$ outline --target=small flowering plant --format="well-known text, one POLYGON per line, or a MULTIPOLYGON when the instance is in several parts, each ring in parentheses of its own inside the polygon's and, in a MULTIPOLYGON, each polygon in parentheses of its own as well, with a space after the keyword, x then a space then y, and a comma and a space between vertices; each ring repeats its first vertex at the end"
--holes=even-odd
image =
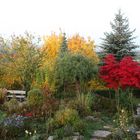
POLYGON ((31 112, 25 114, 22 116, 29 117, 33 117, 33 113, 31 112))
POLYGON ((37 133, 35 129, 33 132, 32 132, 28 130, 25 130, 25 136, 28 137, 35 136, 37 133))
POLYGON ((31 112, 23 114, 17 114, 17 116, 29 117, 33 117, 33 113, 31 112))
POLYGON ((11 116, 6 118, 2 123, 3 126, 6 127, 15 127, 19 128, 23 126, 24 124, 24 122, 28 117, 18 115, 18 116, 15 114, 11 116))

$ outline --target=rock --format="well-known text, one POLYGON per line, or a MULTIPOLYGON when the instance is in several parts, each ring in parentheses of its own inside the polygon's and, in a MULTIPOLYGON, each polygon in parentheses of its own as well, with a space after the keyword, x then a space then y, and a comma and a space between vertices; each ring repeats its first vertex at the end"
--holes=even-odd
POLYGON ((99 130, 95 131, 92 135, 93 138, 106 139, 110 137, 111 136, 111 132, 109 131, 102 130, 99 130))
POLYGON ((137 111, 136 109, 137 112, 137 115, 140 115, 140 107, 137 107, 137 111))
POLYGON ((80 136, 73 136, 73 140, 84 140, 84 138, 81 134, 80 136))
POLYGON ((135 134, 138 129, 136 127, 132 127, 132 126, 128 128, 128 131, 132 133, 133 134, 135 134))
POLYGON ((74 132, 73 135, 75 136, 79 136, 81 134, 78 132, 74 132))
POLYGON ((135 122, 137 127, 140 128, 140 115, 134 115, 135 122))
POLYGON ((101 140, 103 139, 93 138, 91 139, 89 140, 101 140))
POLYGON ((55 138, 53 136, 49 136, 47 140, 53 140, 55 138))
POLYGON ((136 132, 137 136, 137 140, 140 140, 140 131, 138 131, 136 132))
POLYGON ((111 125, 107 125, 102 127, 106 130, 111 130, 112 128, 112 126, 111 125))
POLYGON ((138 115, 134 115, 134 119, 140 119, 140 114, 138 115))
POLYGON ((99 119, 94 117, 94 116, 88 116, 84 118, 88 121, 97 121, 99 119))

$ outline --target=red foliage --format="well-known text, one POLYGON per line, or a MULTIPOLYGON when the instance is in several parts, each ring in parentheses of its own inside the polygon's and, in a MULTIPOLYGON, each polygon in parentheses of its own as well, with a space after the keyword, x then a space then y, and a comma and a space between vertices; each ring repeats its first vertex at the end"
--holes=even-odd
POLYGON ((120 62, 116 61, 115 57, 111 54, 109 55, 107 55, 104 60, 105 65, 100 67, 100 76, 103 80, 103 81, 107 83, 107 87, 112 88, 116 90, 119 88, 127 89, 125 88, 129 87, 133 87, 140 88, 140 66, 138 62, 133 61, 132 57, 130 57, 128 56, 123 58, 120 62))
POLYGON ((33 113, 31 111, 30 113, 22 114, 17 114, 17 116, 21 116, 28 117, 32 117, 33 115, 33 113))
POLYGON ((23 116, 28 117, 32 117, 33 115, 33 113, 27 113, 23 116))

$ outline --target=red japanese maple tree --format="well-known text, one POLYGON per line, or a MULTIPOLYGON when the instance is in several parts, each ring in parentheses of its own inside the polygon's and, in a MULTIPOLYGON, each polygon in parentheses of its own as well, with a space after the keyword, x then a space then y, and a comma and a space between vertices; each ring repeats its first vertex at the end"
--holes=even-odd
POLYGON ((105 65, 100 67, 100 76, 105 83, 106 81, 107 87, 112 88, 116 90, 119 88, 125 89, 129 87, 136 88, 140 88, 140 65, 139 63, 134 61, 135 60, 131 59, 133 58, 128 56, 123 58, 122 60, 118 62, 112 54, 110 54, 106 56, 104 60, 105 65))

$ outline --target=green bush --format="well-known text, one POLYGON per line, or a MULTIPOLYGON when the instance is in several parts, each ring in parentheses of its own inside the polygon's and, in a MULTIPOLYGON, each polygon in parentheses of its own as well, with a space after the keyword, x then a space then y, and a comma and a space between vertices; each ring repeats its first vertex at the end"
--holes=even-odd
POLYGON ((140 128, 140 117, 139 116, 135 118, 135 122, 137 127, 140 128))
MULTIPOLYGON (((110 98, 111 96, 111 98, 115 98, 115 91, 112 89, 106 89, 102 90, 96 90, 95 93, 102 96, 110 98)), ((140 94, 138 93, 140 93, 140 89, 133 89, 133 96, 139 98, 140 98, 140 94)))
POLYGON ((83 134, 86 132, 86 126, 87 126, 85 121, 81 120, 79 116, 78 117, 78 112, 74 109, 68 108, 64 108, 59 110, 58 110, 54 116, 54 118, 52 118, 48 121, 47 125, 49 134, 52 134, 56 136, 56 138, 61 139, 66 138, 67 136, 67 138, 73 135, 75 131, 76 132, 80 132, 78 133, 83 134))
POLYGON ((87 124, 86 123, 84 120, 79 120, 76 122, 75 123, 73 127, 75 132, 79 132, 80 134, 84 134, 86 131, 87 124))
POLYGON ((7 116, 6 113, 0 110, 0 125, 6 117, 7 116))
POLYGON ((78 112, 76 110, 68 108, 64 108, 64 109, 57 111, 54 117, 55 124, 58 126, 64 126, 68 124, 72 125, 78 120, 79 120, 78 112))
POLYGON ((60 139, 63 140, 61 139, 65 140, 66 138, 70 138, 67 140, 71 140, 70 137, 71 136, 73 135, 73 127, 70 125, 66 125, 66 126, 56 129, 54 133, 56 137, 56 139, 60 139))
POLYGON ((28 92, 27 101, 29 105, 29 106, 34 107, 36 107, 42 105, 43 101, 43 95, 41 91, 42 90, 36 89, 32 89, 34 90, 31 90, 28 92))
POLYGON ((53 115, 56 111, 57 110, 59 109, 59 100, 58 100, 52 96, 46 96, 44 99, 43 104, 41 108, 42 115, 46 117, 49 117, 53 115))
POLYGON ((19 110, 19 101, 18 103, 17 99, 13 98, 9 101, 4 103, 4 108, 6 108, 7 112, 11 114, 13 113, 17 113, 19 110))
POLYGON ((0 139, 7 140, 13 140, 24 134, 24 121, 28 118, 21 116, 18 115, 18 116, 14 114, 14 115, 7 117, 6 117, 0 125, 0 139))
POLYGON ((90 93, 86 94, 82 93, 80 94, 78 94, 73 103, 74 108, 78 111, 81 116, 88 115, 91 111, 91 107, 94 101, 94 96, 90 93))
POLYGON ((108 111, 111 113, 115 113, 116 111, 116 103, 114 99, 110 99, 106 97, 98 95, 96 95, 96 102, 94 102, 94 107, 93 105, 94 110, 98 111, 102 111, 107 112, 105 111, 109 112, 108 111))
POLYGON ((79 93, 83 88, 84 87, 83 85, 88 82, 94 77, 98 70, 97 65, 90 59, 80 54, 66 54, 62 57, 58 57, 54 66, 51 72, 50 70, 48 76, 49 84, 57 91, 66 91, 66 92, 74 89, 75 91, 79 93), (73 87, 73 88, 70 87, 74 86, 73 87))

